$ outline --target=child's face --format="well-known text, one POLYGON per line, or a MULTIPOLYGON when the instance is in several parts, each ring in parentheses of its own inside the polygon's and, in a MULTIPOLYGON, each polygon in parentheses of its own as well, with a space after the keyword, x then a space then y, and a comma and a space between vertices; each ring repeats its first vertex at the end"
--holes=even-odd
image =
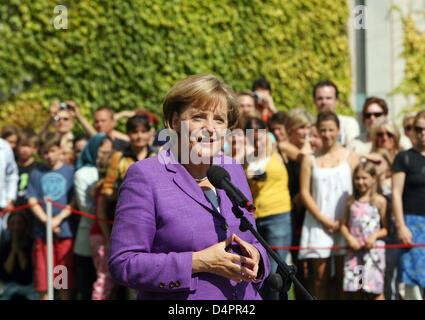
POLYGON ((130 140, 130 144, 134 147, 138 148, 142 148, 148 145, 149 140, 151 136, 151 134, 149 130, 143 126, 139 125, 134 131, 128 133, 128 135, 130 140))
POLYGON ((36 147, 33 143, 27 142, 22 142, 24 143, 19 143, 17 147, 17 156, 19 160, 25 161, 29 159, 29 158, 33 156, 33 154, 37 152, 37 148, 36 147))
POLYGON ((15 150, 17 146, 18 140, 18 136, 13 134, 4 139, 9 143, 9 144, 12 149, 15 150))
POLYGON ((60 147, 56 146, 52 146, 43 150, 43 154, 42 152, 43 158, 44 160, 47 165, 52 168, 53 167, 62 159, 62 150, 60 147))
POLYGON ((367 172, 363 170, 359 170, 354 177, 354 187, 363 194, 370 190, 376 179, 371 175, 367 172))

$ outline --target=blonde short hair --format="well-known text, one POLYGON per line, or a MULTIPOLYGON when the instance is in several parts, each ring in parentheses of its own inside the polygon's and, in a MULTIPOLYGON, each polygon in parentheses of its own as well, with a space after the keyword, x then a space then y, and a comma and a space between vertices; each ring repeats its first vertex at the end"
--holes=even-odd
POLYGON ((313 117, 305 108, 299 107, 300 108, 291 109, 291 110, 287 112, 287 118, 285 122, 285 127, 288 132, 293 129, 296 129, 305 125, 312 125, 313 123, 313 117))
POLYGON ((190 76, 177 82, 170 90, 166 96, 163 103, 163 119, 165 128, 172 128, 172 119, 175 112, 179 115, 187 108, 196 104, 200 109, 222 105, 227 107, 227 114, 228 126, 231 130, 239 118, 239 104, 238 97, 230 87, 213 75, 209 74, 199 74, 190 76))
POLYGON ((395 123, 391 120, 387 118, 382 118, 377 121, 372 129, 371 133, 372 149, 373 151, 377 148, 376 144, 377 138, 377 133, 379 129, 383 127, 384 128, 389 132, 393 134, 394 138, 396 152, 400 151, 403 149, 400 145, 400 140, 401 136, 400 132, 395 123))

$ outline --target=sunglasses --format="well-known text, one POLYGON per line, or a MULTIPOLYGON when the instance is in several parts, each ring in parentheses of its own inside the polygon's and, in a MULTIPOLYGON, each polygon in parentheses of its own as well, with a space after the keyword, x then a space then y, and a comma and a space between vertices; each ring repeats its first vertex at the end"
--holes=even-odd
POLYGON ((411 131, 413 128, 413 126, 411 125, 407 125, 404 127, 405 131, 411 131))
POLYGON ((378 118, 384 115, 384 113, 382 112, 368 112, 364 113, 365 120, 366 119, 370 119, 373 115, 376 118, 378 118))
POLYGON ((53 119, 57 122, 59 122, 61 120, 65 121, 69 121, 71 119, 68 117, 61 117, 57 116, 53 119))
POLYGON ((382 138, 385 136, 383 135, 387 135, 389 139, 390 138, 394 138, 392 137, 395 135, 390 132, 386 131, 384 132, 377 132, 377 137, 382 138))
POLYGON ((376 165, 379 166, 382 162, 382 160, 376 160, 368 159, 367 161, 371 162, 376 165))
POLYGON ((423 127, 421 127, 415 126, 414 129, 416 133, 420 134, 424 132, 425 130, 425 128, 423 127))

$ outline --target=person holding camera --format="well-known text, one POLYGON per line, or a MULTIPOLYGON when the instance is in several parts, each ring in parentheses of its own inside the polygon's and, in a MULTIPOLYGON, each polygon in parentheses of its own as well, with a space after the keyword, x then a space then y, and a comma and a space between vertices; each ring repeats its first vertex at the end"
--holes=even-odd
POLYGON ((74 153, 74 136, 72 132, 74 125, 74 118, 78 120, 84 129, 90 136, 96 134, 96 130, 94 128, 82 115, 79 111, 77 104, 72 101, 61 102, 55 101, 51 103, 50 110, 50 116, 38 134, 39 138, 42 138, 51 124, 53 124, 56 132, 60 133, 61 141, 61 145, 63 152, 63 160, 70 165, 74 165, 75 161, 76 161, 74 153))
POLYGON ((261 78, 254 81, 252 89, 254 98, 256 103, 256 108, 261 114, 261 118, 266 124, 269 118, 275 113, 277 112, 277 108, 275 107, 274 102, 271 95, 271 87, 270 83, 265 78, 261 78))

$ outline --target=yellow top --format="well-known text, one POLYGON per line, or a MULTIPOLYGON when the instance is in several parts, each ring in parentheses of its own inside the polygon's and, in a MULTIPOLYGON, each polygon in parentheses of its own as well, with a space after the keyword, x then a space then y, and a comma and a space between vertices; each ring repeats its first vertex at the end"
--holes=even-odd
POLYGON ((276 150, 271 157, 265 168, 266 176, 265 180, 254 180, 250 179, 249 182, 253 198, 254 204, 257 208, 255 212, 255 218, 263 218, 272 215, 286 212, 291 210, 291 205, 290 194, 288 184, 288 173, 286 167, 278 155, 276 150))

